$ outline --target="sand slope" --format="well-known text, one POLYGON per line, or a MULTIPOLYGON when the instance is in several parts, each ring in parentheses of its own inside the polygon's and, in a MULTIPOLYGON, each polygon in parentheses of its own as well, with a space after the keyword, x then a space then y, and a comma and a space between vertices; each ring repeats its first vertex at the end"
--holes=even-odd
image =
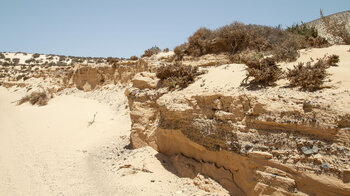
MULTIPOLYGON (((125 149, 129 142, 130 121, 125 100, 122 95, 118 96, 123 91, 117 92, 112 90, 114 97, 107 93, 84 94, 75 90, 65 95, 58 96, 51 100, 47 106, 39 107, 26 104, 18 106, 11 102, 18 99, 24 94, 20 92, 10 92, 6 89, 0 87, 0 107, 1 111, 0 118, 0 195, 176 195, 205 194, 206 192, 197 188, 190 179, 181 179, 166 169, 168 165, 168 160, 149 147, 136 150, 125 149), (115 100, 108 104, 101 101, 85 98, 87 96, 103 100, 115 100), (89 127, 88 122, 92 120, 95 113, 97 113, 95 122, 89 127)), ((208 184, 214 187, 213 182, 208 184)))

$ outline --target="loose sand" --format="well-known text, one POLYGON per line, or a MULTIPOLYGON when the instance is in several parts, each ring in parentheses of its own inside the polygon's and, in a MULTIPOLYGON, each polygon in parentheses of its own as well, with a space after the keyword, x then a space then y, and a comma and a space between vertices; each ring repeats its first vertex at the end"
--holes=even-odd
POLYGON ((221 195, 226 193, 222 188, 210 179, 204 179, 200 176, 193 180, 184 178, 180 178, 173 174, 168 159, 149 147, 134 150, 128 149, 130 129, 130 121, 126 99, 123 94, 123 89, 112 88, 89 93, 85 93, 71 89, 52 99, 48 105, 40 107, 31 105, 27 103, 19 106, 12 102, 22 97, 25 93, 20 89, 16 92, 0 87, 0 195, 190 195, 194 194, 201 195, 209 194, 195 186, 193 182, 202 183, 209 182, 202 189, 210 190, 221 195), (96 113, 96 118, 93 124, 89 125, 93 118, 96 113))

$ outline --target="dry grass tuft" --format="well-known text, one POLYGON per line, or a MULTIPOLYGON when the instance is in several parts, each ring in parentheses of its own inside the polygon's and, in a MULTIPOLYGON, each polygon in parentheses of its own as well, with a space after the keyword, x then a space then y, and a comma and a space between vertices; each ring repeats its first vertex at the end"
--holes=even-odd
POLYGON ((43 106, 47 104, 49 100, 49 96, 44 92, 32 92, 32 93, 23 97, 18 101, 18 105, 20 105, 26 102, 28 102, 33 105, 43 106))

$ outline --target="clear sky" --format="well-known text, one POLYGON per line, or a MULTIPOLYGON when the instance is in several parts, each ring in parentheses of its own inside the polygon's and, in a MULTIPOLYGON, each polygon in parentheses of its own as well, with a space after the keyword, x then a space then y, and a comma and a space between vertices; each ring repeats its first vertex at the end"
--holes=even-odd
POLYGON ((350 10, 350 0, 211 0, 74 0, 0 0, 0 16, 1 20, 0 35, 0 51, 37 53, 70 55, 75 56, 112 57, 129 57, 133 55, 141 55, 145 49, 156 45, 162 49, 167 48, 173 49, 177 45, 187 41, 188 37, 200 27, 205 27, 213 29, 237 21, 243 22, 247 24, 258 24, 276 26, 280 24, 285 27, 301 21, 307 22, 319 18, 319 9, 323 9, 325 15, 331 14, 342 11, 350 10))

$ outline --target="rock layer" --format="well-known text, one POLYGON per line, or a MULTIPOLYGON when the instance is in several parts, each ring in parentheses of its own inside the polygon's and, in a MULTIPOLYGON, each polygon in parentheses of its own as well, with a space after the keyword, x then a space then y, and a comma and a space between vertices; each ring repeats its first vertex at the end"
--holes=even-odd
POLYGON ((226 92, 220 93, 201 91, 192 91, 191 87, 183 90, 172 91, 162 88, 154 88, 156 81, 149 73, 143 73, 141 77, 135 77, 133 86, 125 92, 128 97, 131 114, 132 125, 131 132, 131 145, 136 148, 148 145, 170 157, 180 176, 193 178, 198 172, 216 180, 234 195, 349 195, 350 191, 350 184, 346 182, 348 178, 347 165, 350 160, 349 141, 349 132, 337 127, 338 119, 334 117, 336 112, 322 106, 313 107, 321 114, 316 115, 309 110, 303 111, 296 111, 289 108, 272 109, 261 98, 251 93, 226 92))

